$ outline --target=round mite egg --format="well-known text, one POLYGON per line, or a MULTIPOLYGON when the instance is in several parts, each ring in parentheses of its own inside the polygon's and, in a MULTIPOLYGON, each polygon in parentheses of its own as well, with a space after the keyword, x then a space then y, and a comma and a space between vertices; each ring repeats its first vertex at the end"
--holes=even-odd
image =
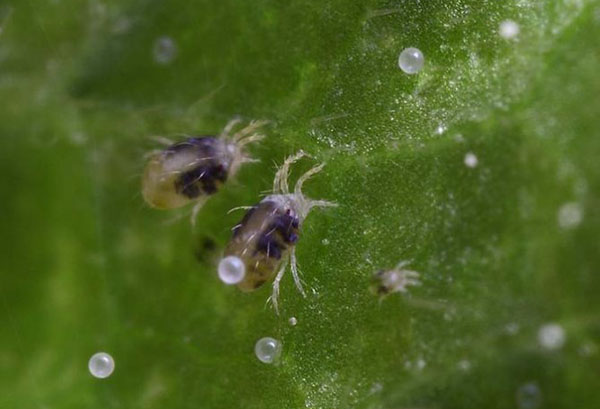
POLYGON ((400 55, 398 60, 398 64, 400 69, 407 74, 415 74, 419 72, 423 68, 424 64, 424 58, 423 54, 419 49, 412 47, 403 50, 400 55))
POLYGON ((90 372, 94 377, 102 379, 110 376, 114 370, 115 364, 112 356, 104 352, 98 352, 91 357, 88 363, 88 368, 90 372))
POLYGON ((235 175, 243 163, 254 161, 245 153, 245 148, 248 144, 261 140, 264 136, 256 132, 267 121, 252 121, 249 125, 235 133, 231 134, 233 129, 240 121, 236 119, 230 121, 219 136, 203 136, 189 138, 181 142, 170 144, 166 149, 154 152, 145 167, 142 182, 142 194, 145 200, 151 207, 159 209, 173 209, 181 207, 193 202, 197 203, 192 213, 192 223, 194 223, 198 212, 209 196, 215 194, 228 179, 235 175))
POLYGON ((538 333, 538 341, 541 347, 548 350, 555 350, 559 349, 564 345, 566 336, 563 327, 558 324, 554 323, 546 324, 539 328, 538 333))
POLYGON ((535 409, 539 407, 542 399, 541 392, 537 384, 533 382, 529 382, 519 387, 516 392, 516 399, 519 409, 535 409))
POLYGON ((296 286, 301 293, 305 295, 300 279, 296 261, 295 246, 300 236, 300 228, 310 211, 316 207, 330 207, 336 204, 327 201, 310 199, 303 194, 302 187, 305 181, 323 169, 323 164, 314 167, 298 178, 292 193, 288 185, 289 166, 306 155, 302 152, 287 158, 276 174, 274 182, 273 193, 248 210, 241 221, 233 229, 233 235, 226 248, 223 261, 232 256, 243 261, 246 274, 238 284, 238 288, 247 292, 255 290, 274 277, 272 294, 270 298, 276 312, 278 312, 279 285, 289 263, 296 286))
POLYGON ((566 229, 571 229, 577 227, 581 222, 583 218, 583 208, 579 203, 575 202, 569 202, 561 206, 558 212, 558 223, 561 228, 566 229))
POLYGON ((265 337, 260 339, 256 342, 254 351, 256 356, 260 361, 264 363, 269 364, 273 363, 278 357, 281 351, 281 343, 277 340, 273 338, 269 337, 265 337))
POLYGON ((475 168, 478 164, 478 160, 477 156, 473 153, 469 152, 465 154, 464 159, 464 163, 467 167, 471 168, 475 168))
POLYGON ((158 63, 162 65, 168 64, 174 60, 177 55, 177 46, 174 40, 170 37, 166 36, 162 36, 155 40, 153 48, 153 52, 154 60, 158 63))
POLYGON ((511 20, 505 20, 500 23, 499 29, 499 33, 501 37, 508 40, 516 38, 520 31, 520 27, 515 21, 511 20))
POLYGON ((221 280, 226 284, 230 285, 237 284, 243 280, 245 275, 245 266, 242 260, 235 256, 229 256, 222 259, 219 264, 218 269, 218 275, 221 280))

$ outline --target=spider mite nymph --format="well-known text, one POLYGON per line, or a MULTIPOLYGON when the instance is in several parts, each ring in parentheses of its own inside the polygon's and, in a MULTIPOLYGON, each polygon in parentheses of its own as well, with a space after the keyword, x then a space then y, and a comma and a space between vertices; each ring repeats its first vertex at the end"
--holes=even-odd
POLYGON ((263 139, 264 135, 255 132, 268 121, 253 121, 246 127, 232 134, 232 130, 240 122, 239 118, 230 121, 218 136, 206 136, 192 137, 180 142, 172 144, 163 150, 157 151, 152 153, 145 168, 142 180, 142 191, 144 199, 150 206, 160 209, 174 209, 195 202, 191 218, 193 224, 199 211, 209 196, 217 192, 227 179, 235 175, 243 163, 254 161, 247 154, 245 150, 246 145, 263 139))
POLYGON ((257 289, 274 276, 272 295, 270 299, 278 314, 279 285, 289 262, 296 286, 303 296, 306 296, 301 284, 296 261, 295 246, 299 238, 301 226, 312 208, 337 206, 337 204, 323 200, 313 200, 303 195, 302 190, 303 183, 323 169, 324 163, 314 167, 298 178, 293 193, 289 191, 288 180, 290 165, 306 155, 301 151, 287 158, 277 172, 273 183, 273 193, 255 205, 249 208, 240 223, 233 228, 233 235, 224 252, 224 257, 219 264, 218 271, 220 278, 228 284, 237 284, 242 291, 249 292, 257 289))
POLYGON ((418 279, 420 275, 417 271, 408 270, 403 268, 411 262, 407 261, 402 261, 393 270, 379 270, 373 274, 372 281, 371 291, 378 296, 383 297, 396 292, 407 293, 407 286, 414 286, 421 285, 421 283, 418 279))

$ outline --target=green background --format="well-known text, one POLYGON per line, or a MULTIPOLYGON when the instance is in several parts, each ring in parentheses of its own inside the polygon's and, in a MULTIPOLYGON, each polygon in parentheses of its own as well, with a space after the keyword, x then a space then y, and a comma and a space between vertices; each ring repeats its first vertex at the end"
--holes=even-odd
POLYGON ((255 1, 215 0, 1 0, 0 9, 0 408, 515 408, 597 408, 600 403, 600 161, 600 2, 595 0, 407 0, 255 1), (294 176, 320 161, 328 162, 325 170, 306 185, 307 195, 339 202, 339 208, 315 211, 307 218, 296 250, 310 296, 302 298, 288 275, 283 279, 280 317, 265 305, 269 287, 247 295, 218 281, 214 265, 241 213, 225 213, 232 207, 254 204, 270 188, 276 164, 300 148, 314 155, 294 167, 294 176), (265 141, 250 150, 262 162, 249 165, 204 207, 194 230, 187 220, 188 211, 161 212, 147 208, 140 196, 139 180, 145 154, 158 146, 152 137, 216 133, 235 116, 272 120, 265 141), (392 267, 402 260, 412 260, 410 268, 420 272, 423 285, 380 301, 367 291, 373 271, 392 267), (279 365, 264 365, 253 354, 254 342, 265 335, 281 339, 283 350, 279 365), (111 377, 100 381, 88 374, 87 359, 99 350, 113 355, 117 368, 111 377), (411 77, 397 68, 398 54, 409 45, 423 50, 426 61, 422 72, 411 77), (553 321, 565 329, 565 345, 555 350, 542 349, 537 339, 540 327, 553 321), (160 64, 152 53, 156 40, 168 36, 177 47, 173 60, 160 64), (521 34, 511 41, 498 36, 498 25, 507 18, 518 22, 521 34), (566 227, 558 218, 566 203, 580 213, 582 221, 566 227), (539 396, 518 400, 518 389, 533 383, 539 396), (466 167, 463 159, 470 151, 478 157, 478 167, 466 167), (294 328, 287 323, 292 315, 299 320, 294 328))

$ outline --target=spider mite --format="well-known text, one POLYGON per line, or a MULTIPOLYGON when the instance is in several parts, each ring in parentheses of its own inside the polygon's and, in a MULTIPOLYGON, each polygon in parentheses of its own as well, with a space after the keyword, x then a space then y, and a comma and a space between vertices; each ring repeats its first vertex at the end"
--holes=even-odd
POLYGON ((232 134, 232 129, 240 122, 239 118, 230 121, 218 136, 206 136, 192 137, 180 142, 172 144, 163 150, 157 151, 152 153, 145 168, 142 180, 142 193, 145 200, 150 206, 159 209, 175 209, 195 201, 191 219, 193 225, 199 211, 209 196, 215 194, 228 178, 234 176, 243 163, 255 161, 247 155, 245 149, 246 145, 263 139, 265 135, 255 132, 268 121, 253 121, 244 128, 232 134))
POLYGON ((323 200, 313 200, 305 196, 302 191, 303 183, 323 169, 324 163, 314 167, 298 178, 292 194, 289 189, 288 180, 290 165, 306 155, 301 151, 287 158, 277 172, 273 183, 273 193, 255 205, 249 208, 240 223, 233 228, 233 235, 226 248, 218 269, 219 275, 224 282, 237 285, 243 292, 249 292, 257 289, 274 277, 272 294, 270 299, 278 314, 279 285, 289 262, 296 286, 303 296, 305 295, 298 272, 295 251, 295 246, 299 238, 301 226, 313 207, 334 207, 337 204, 323 200), (226 280, 232 277, 236 279, 226 280))
POLYGON ((371 290, 374 294, 384 297, 390 294, 397 292, 406 293, 408 286, 414 286, 421 285, 421 283, 418 279, 420 275, 417 271, 408 270, 403 268, 411 262, 406 261, 402 261, 393 270, 379 270, 373 274, 371 290))

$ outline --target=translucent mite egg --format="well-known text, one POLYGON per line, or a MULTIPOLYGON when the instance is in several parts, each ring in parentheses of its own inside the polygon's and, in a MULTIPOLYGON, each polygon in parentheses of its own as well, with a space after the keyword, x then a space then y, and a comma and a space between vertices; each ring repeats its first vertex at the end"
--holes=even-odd
POLYGON ((289 323, 289 325, 293 326, 297 325, 297 318, 295 317, 290 317, 288 321, 289 323))
POLYGON ((478 159, 476 155, 474 153, 470 152, 466 154, 464 158, 464 163, 467 167, 472 168, 476 167, 478 164, 478 159))
POLYGON ((466 359, 465 359, 458 361, 457 366, 458 368, 463 371, 468 371, 471 369, 471 365, 472 366, 470 361, 466 359))
POLYGON ((499 33, 502 38, 507 39, 512 39, 516 37, 519 33, 520 29, 519 25, 513 20, 506 20, 501 23, 499 29, 499 33))
POLYGON ((237 284, 243 280, 245 276, 245 265, 241 259, 235 256, 227 256, 220 261, 218 268, 218 275, 221 280, 226 284, 230 285, 237 284))
POLYGON ((420 50, 416 48, 411 47, 403 50, 400 55, 398 61, 399 68, 404 72, 408 74, 415 74, 419 72, 423 67, 424 63, 424 58, 423 54, 420 50))
POLYGON ((546 349, 551 350, 555 350, 560 348, 564 345, 565 339, 565 334, 564 330, 560 325, 553 323, 543 325, 538 332, 538 341, 541 346, 546 349))
POLYGON ((519 324, 514 322, 511 322, 506 325, 504 329, 505 329, 506 333, 510 335, 514 335, 518 333, 520 328, 519 324))
POLYGON ((173 39, 167 36, 163 36, 156 39, 153 48, 153 52, 154 60, 158 63, 164 65, 168 64, 173 61, 177 54, 177 47, 173 39))
POLYGON ((562 205, 559 210, 558 215, 558 223, 561 228, 566 229, 570 229, 578 226, 581 222, 583 218, 583 210, 580 204, 576 202, 570 202, 562 205))
POLYGON ((264 337, 257 341, 255 345, 255 354, 258 359, 263 363, 270 364, 274 362, 278 357, 281 351, 281 343, 277 340, 273 338, 269 337, 264 337))
POLYGON ((519 387, 516 393, 516 398, 517 404, 520 409, 535 409, 539 407, 541 402, 541 392, 538 386, 535 383, 531 382, 523 385, 519 387))
POLYGON ((115 365, 113 358, 108 353, 102 352, 98 352, 91 357, 88 363, 88 368, 92 376, 96 377, 101 379, 109 377, 114 371, 115 365))

